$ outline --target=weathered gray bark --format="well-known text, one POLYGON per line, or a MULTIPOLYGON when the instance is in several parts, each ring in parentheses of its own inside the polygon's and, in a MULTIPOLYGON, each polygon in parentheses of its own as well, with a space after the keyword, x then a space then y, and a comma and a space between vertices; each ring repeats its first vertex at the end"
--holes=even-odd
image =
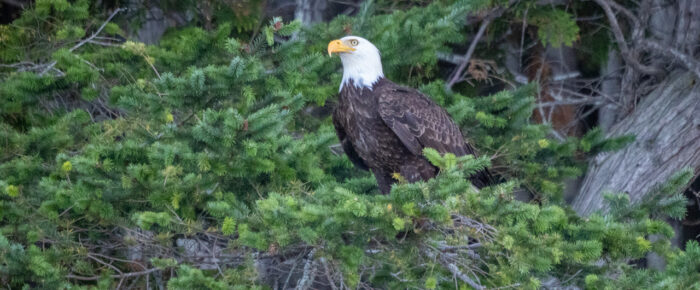
POLYGON ((621 87, 621 81, 622 63, 618 52, 614 49, 609 49, 607 62, 601 73, 603 79, 601 82, 601 90, 603 95, 606 99, 606 104, 601 107, 598 112, 598 125, 605 133, 609 132, 620 114, 618 105, 621 87))
POLYGON ((608 135, 613 137, 628 134, 636 134, 636 140, 623 150, 597 156, 591 163, 579 194, 573 201, 572 206, 579 214, 586 215, 598 210, 605 209, 602 196, 605 192, 628 193, 632 202, 639 201, 652 186, 663 182, 672 174, 683 167, 691 167, 700 170, 700 85, 692 73, 678 73, 670 76, 640 103, 633 112, 613 127, 608 135))
POLYGON ((162 7, 156 4, 154 5, 145 6, 143 1, 133 1, 128 3, 127 18, 127 31, 131 31, 129 37, 146 44, 157 44, 165 32, 168 28, 186 25, 194 17, 192 13, 184 12, 164 11, 162 7), (141 17, 137 11, 144 11, 144 13, 142 21, 132 21, 136 18, 141 17), (136 28, 132 27, 133 23, 138 23, 136 28))
MULTIPOLYGON (((671 47, 683 48, 690 44, 687 37, 690 20, 689 15, 684 15, 684 13, 690 13, 688 9, 691 2, 698 2, 694 0, 679 0, 676 4, 674 1, 658 0, 653 0, 654 11, 649 18, 649 31, 652 37, 662 44, 670 48, 671 47), (674 18, 676 21, 669 21, 674 18)), ((648 268, 659 270, 663 270, 666 266, 666 261, 661 255, 653 252, 646 255, 646 264, 648 268)), ((667 222, 673 227, 675 234, 671 241, 673 246, 681 247, 682 240, 682 226, 680 222, 669 218, 667 222)), ((656 58, 651 61, 654 66, 659 67, 665 67, 667 60, 661 58, 656 58)), ((660 237, 653 235, 648 238, 653 242, 660 237)))
POLYGON ((296 0, 297 6, 295 12, 295 19, 300 21, 306 26, 323 20, 323 15, 327 5, 327 0, 296 0))

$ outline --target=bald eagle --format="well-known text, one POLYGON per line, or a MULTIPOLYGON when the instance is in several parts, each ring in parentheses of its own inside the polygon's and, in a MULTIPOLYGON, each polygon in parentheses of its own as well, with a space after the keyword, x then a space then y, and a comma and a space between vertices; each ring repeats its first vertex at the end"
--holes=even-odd
MULTIPOLYGON (((373 173, 382 194, 388 194, 394 181, 393 174, 398 173, 409 182, 431 179, 439 170, 422 155, 423 148, 430 147, 441 153, 452 153, 458 156, 470 154, 475 155, 474 149, 466 143, 459 128, 445 110, 417 90, 397 85, 384 77, 379 50, 368 40, 355 36, 347 36, 340 39, 331 41, 328 46, 329 56, 335 53, 339 54, 343 67, 343 75, 339 91, 339 100, 332 117, 335 129, 344 151, 355 166, 373 173)), ((491 175, 485 170, 477 173, 470 177, 471 183, 480 188, 490 184, 491 175)))

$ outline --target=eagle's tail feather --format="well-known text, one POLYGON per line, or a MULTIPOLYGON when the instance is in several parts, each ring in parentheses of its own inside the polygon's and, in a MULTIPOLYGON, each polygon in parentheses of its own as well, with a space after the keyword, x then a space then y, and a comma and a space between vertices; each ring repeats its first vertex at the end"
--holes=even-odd
POLYGON ((472 184, 476 187, 480 189, 488 186, 496 184, 496 180, 487 168, 484 169, 473 174, 469 177, 470 180, 472 184))

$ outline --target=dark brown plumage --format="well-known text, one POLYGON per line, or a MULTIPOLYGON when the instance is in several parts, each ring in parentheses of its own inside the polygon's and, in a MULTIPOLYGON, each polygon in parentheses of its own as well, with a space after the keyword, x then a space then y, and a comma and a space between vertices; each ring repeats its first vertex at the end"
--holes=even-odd
MULTIPOLYGON (((371 171, 375 176, 382 193, 388 194, 394 181, 392 174, 396 172, 410 182, 432 178, 438 173, 438 169, 429 162, 422 154, 423 148, 430 147, 441 153, 452 153, 458 156, 475 153, 472 147, 466 143, 458 127, 445 110, 417 90, 400 86, 381 76, 371 87, 357 86, 350 79, 341 89, 338 104, 333 115, 333 122, 345 153, 357 167, 371 171)), ((473 184, 480 188, 487 185, 491 182, 490 174, 485 170, 472 175, 470 179, 473 184)))
MULTIPOLYGON (((347 36, 330 42, 328 46, 328 54, 338 53, 343 64, 343 76, 338 104, 333 115, 333 120, 337 134, 348 157, 357 167, 372 171, 375 176, 382 193, 387 194, 395 181, 392 177, 393 173, 398 173, 409 182, 433 178, 439 171, 422 154, 422 150, 427 147, 433 148, 442 153, 452 153, 458 156, 475 153, 473 149, 466 143, 458 127, 449 116, 446 111, 418 91, 400 86, 384 78, 379 50, 368 40, 355 36, 347 36)), ((490 183, 491 178, 488 172, 484 170, 473 175, 470 179, 475 186, 482 187, 490 183)))

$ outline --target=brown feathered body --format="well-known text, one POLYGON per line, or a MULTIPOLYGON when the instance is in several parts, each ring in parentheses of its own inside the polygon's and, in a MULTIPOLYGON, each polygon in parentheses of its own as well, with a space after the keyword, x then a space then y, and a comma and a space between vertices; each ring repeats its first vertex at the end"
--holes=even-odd
MULTIPOLYGON (((339 101, 333 115, 333 122, 344 151, 352 162, 358 167, 372 172, 377 180, 380 191, 385 194, 389 193, 392 185, 396 180, 392 177, 393 173, 398 173, 409 182, 430 179, 438 173, 438 169, 429 162, 422 154, 423 148, 430 147, 441 153, 452 153, 458 156, 475 153, 472 147, 466 143, 460 130, 445 110, 417 90, 400 86, 382 77, 371 88, 356 86, 350 81, 344 85, 340 92, 339 101)), ((487 171, 482 171, 473 175, 470 179, 473 184, 480 188, 489 184, 492 179, 487 171)))

